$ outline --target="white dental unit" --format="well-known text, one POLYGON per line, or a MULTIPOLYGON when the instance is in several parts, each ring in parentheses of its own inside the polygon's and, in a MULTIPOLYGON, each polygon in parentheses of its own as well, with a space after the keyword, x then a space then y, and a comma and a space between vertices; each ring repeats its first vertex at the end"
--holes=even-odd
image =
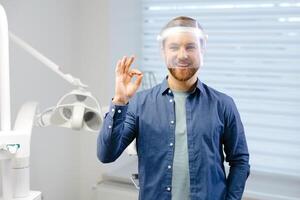
POLYGON ((94 132, 98 132, 102 121, 101 110, 97 100, 86 90, 87 86, 82 84, 80 80, 73 77, 69 74, 65 74, 60 71, 58 66, 37 51, 21 39, 9 32, 8 29, 7 17, 4 9, 0 3, 0 96, 0 110, 1 114, 0 139, 0 157, 2 181, 2 198, 0 195, 0 200, 41 200, 41 192, 37 191, 30 191, 29 169, 30 147, 31 134, 33 126, 43 126, 54 125, 77 130, 86 130, 94 132), (11 123, 10 89, 9 58, 9 37, 16 44, 48 67, 67 81, 73 85, 76 89, 63 96, 56 106, 50 108, 41 113, 37 113, 38 109, 38 103, 34 102, 29 102, 24 104, 19 111, 13 129, 11 123))

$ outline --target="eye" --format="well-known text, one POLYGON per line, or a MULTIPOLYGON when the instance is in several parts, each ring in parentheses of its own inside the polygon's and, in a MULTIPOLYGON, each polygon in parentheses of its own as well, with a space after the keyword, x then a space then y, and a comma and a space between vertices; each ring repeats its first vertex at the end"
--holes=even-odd
POLYGON ((169 49, 173 51, 179 50, 178 49, 178 47, 176 46, 170 46, 169 49))
POLYGON ((194 45, 189 45, 185 48, 188 50, 193 50, 198 48, 194 45))

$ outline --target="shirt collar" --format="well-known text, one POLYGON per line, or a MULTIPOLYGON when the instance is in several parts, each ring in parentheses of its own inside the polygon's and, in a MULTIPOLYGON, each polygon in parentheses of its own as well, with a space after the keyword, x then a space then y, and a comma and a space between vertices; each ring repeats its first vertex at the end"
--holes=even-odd
MULTIPOLYGON (((167 75, 166 77, 160 85, 160 93, 163 94, 167 94, 165 93, 169 92, 169 88, 170 90, 167 79, 168 77, 167 75)), ((194 92, 204 92, 204 90, 203 83, 199 80, 201 79, 197 78, 197 84, 196 88, 194 92)))

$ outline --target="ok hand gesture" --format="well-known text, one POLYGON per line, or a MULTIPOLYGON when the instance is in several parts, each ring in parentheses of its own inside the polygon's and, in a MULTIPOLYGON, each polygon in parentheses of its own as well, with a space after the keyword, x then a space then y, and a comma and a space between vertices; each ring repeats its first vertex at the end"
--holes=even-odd
POLYGON ((142 81, 143 74, 138 70, 136 69, 130 69, 130 67, 134 60, 134 56, 128 57, 124 56, 122 59, 118 60, 115 71, 116 76, 115 85, 115 95, 113 99, 113 103, 120 104, 127 104, 129 100, 135 93, 138 89, 142 81), (135 82, 132 82, 132 78, 136 75, 136 79, 135 82))

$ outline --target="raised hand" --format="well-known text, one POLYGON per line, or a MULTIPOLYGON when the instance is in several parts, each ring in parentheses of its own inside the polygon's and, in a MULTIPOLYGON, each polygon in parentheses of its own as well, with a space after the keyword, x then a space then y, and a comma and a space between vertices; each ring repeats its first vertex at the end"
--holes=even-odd
POLYGON ((134 60, 134 56, 128 57, 124 56, 122 59, 118 60, 115 71, 116 76, 115 85, 115 95, 113 99, 113 103, 118 104, 127 104, 129 100, 135 93, 138 89, 141 84, 143 75, 139 70, 135 69, 130 69, 130 67, 134 60), (132 79, 135 75, 136 76, 136 80, 132 83, 132 79))

